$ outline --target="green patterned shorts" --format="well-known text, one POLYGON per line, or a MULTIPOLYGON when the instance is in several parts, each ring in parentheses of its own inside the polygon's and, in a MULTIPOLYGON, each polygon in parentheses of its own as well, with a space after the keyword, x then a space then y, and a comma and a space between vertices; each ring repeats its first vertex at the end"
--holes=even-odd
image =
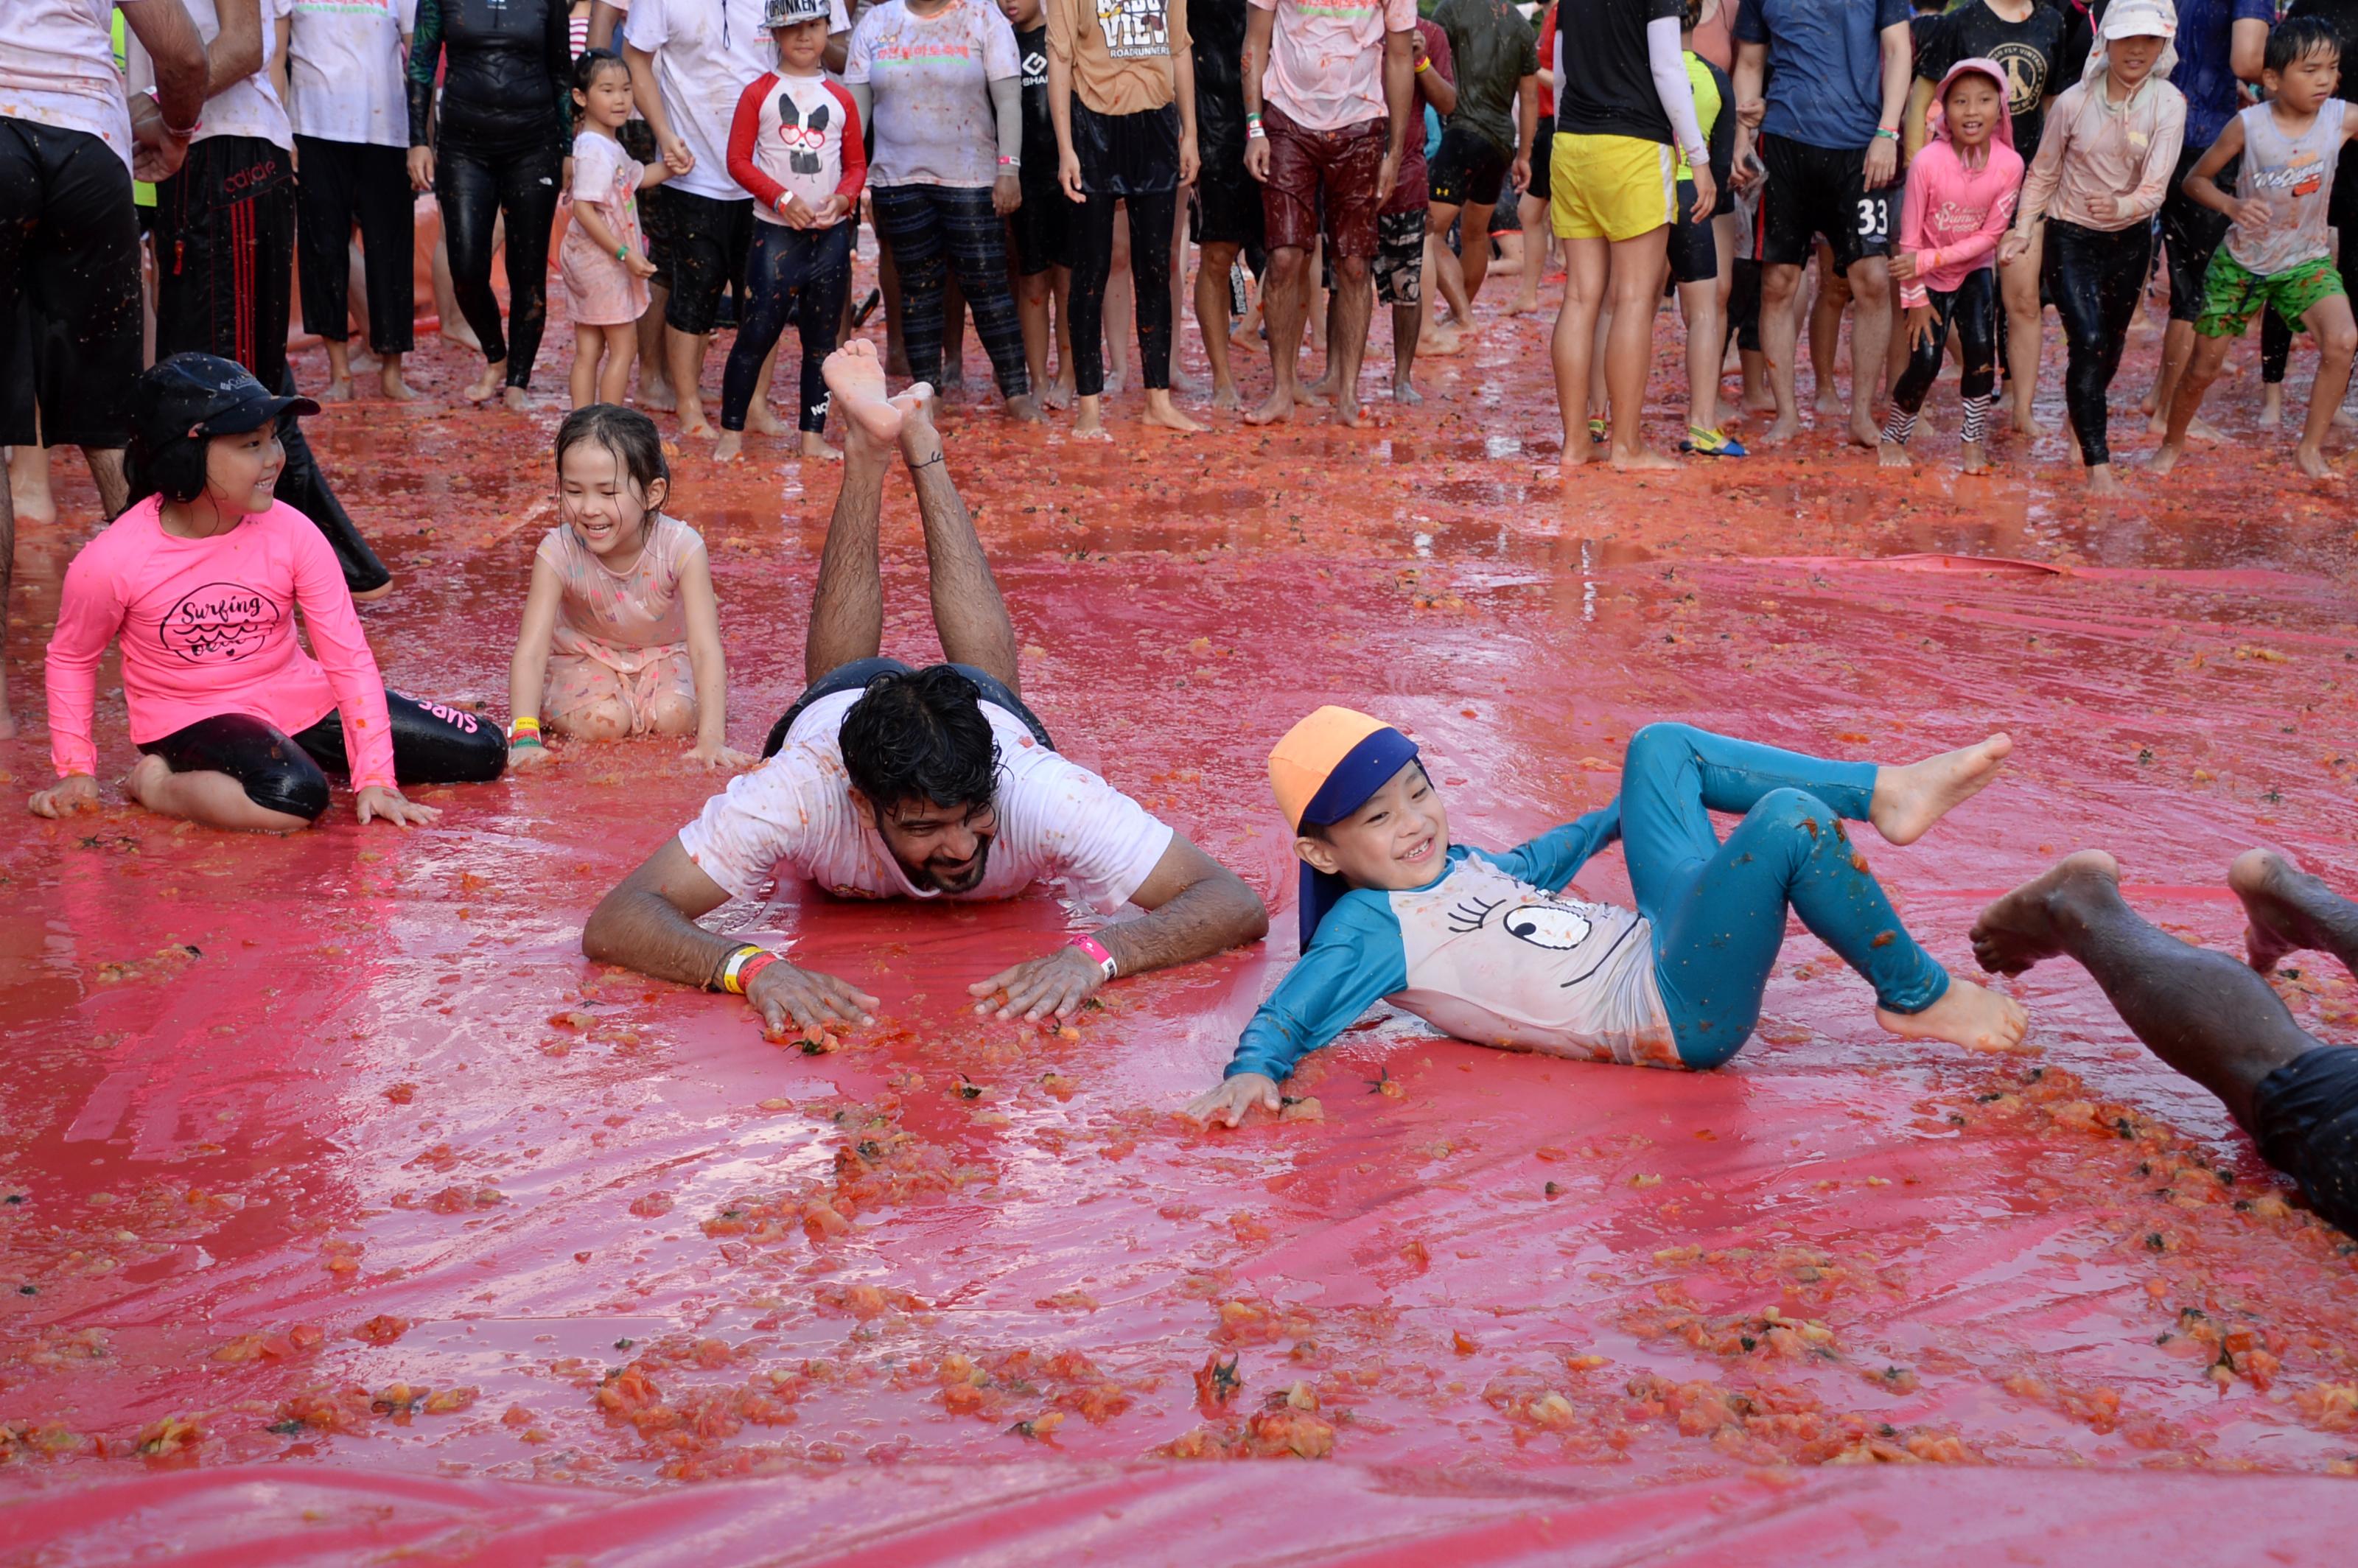
POLYGON ((2345 293, 2337 266, 2330 257, 2319 257, 2270 275, 2257 275, 2235 261, 2223 245, 2213 254, 2205 275, 2203 295, 2194 330, 2210 338, 2241 337, 2252 317, 2270 306, 2287 324, 2300 327, 2308 312, 2321 300, 2345 293))

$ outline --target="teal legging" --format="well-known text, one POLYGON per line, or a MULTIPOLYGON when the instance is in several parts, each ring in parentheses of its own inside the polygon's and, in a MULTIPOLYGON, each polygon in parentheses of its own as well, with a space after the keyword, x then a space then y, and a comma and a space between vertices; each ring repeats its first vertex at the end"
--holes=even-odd
POLYGON ((1652 926, 1658 984, 1682 1061, 1695 1068, 1716 1066, 1749 1038, 1783 937, 1788 908, 1871 984, 1881 1007, 1899 1014, 1921 1012, 1946 992, 1950 978, 1908 933, 1866 863, 1853 849, 1841 819, 1867 820, 1877 769, 1874 764, 1824 761, 1669 723, 1648 725, 1632 737, 1624 763, 1619 822, 1638 910, 1652 926), (1708 811, 1744 814, 1724 844, 1717 838, 1708 811))

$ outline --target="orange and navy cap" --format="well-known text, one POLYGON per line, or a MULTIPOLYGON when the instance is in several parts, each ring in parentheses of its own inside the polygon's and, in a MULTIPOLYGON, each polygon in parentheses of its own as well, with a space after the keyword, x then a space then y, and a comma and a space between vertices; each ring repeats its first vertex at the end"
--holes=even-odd
MULTIPOLYGON (((1368 715, 1337 706, 1325 706, 1297 723, 1274 747, 1268 762, 1272 788, 1289 826, 1298 831, 1306 825, 1325 826, 1348 817, 1406 764, 1419 758, 1418 745, 1401 731, 1368 715)), ((1299 913, 1301 943, 1306 950, 1321 919, 1349 887, 1342 879, 1303 864, 1299 913)))

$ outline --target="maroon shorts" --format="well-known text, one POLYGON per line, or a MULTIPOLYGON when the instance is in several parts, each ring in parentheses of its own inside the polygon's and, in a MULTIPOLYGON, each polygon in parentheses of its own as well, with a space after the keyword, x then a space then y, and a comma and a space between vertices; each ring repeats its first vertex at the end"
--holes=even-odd
POLYGON ((1377 250, 1378 187, 1388 133, 1387 122, 1379 118, 1333 131, 1312 131, 1300 126, 1271 103, 1264 108, 1264 124, 1270 143, 1269 177, 1262 189, 1266 243, 1271 248, 1308 248, 1323 232, 1333 255, 1372 259, 1377 250))

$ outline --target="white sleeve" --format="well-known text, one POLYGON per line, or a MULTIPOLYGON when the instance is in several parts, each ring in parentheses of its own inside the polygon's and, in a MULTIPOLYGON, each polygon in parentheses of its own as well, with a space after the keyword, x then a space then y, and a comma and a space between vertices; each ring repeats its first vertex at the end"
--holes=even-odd
POLYGON ((1173 840, 1174 831, 1094 773, 1059 758, 1043 759, 1010 783, 1011 822, 1070 894, 1105 914, 1120 909, 1152 873, 1173 840))
POLYGON ((667 38, 663 0, 637 0, 625 14, 622 28, 624 42, 630 47, 652 54, 659 49, 667 38))
POLYGON ((1680 38, 1680 20, 1676 17, 1659 17, 1648 22, 1646 32, 1650 71, 1660 101, 1671 124, 1677 142, 1692 168, 1708 169, 1709 146, 1700 133, 1680 38))
POLYGON ((692 861, 732 897, 747 897, 763 883, 782 862, 806 871, 817 841, 823 838, 832 816, 815 760, 806 748, 790 744, 763 767, 734 778, 725 791, 708 799, 697 818, 678 831, 678 841, 692 861))

